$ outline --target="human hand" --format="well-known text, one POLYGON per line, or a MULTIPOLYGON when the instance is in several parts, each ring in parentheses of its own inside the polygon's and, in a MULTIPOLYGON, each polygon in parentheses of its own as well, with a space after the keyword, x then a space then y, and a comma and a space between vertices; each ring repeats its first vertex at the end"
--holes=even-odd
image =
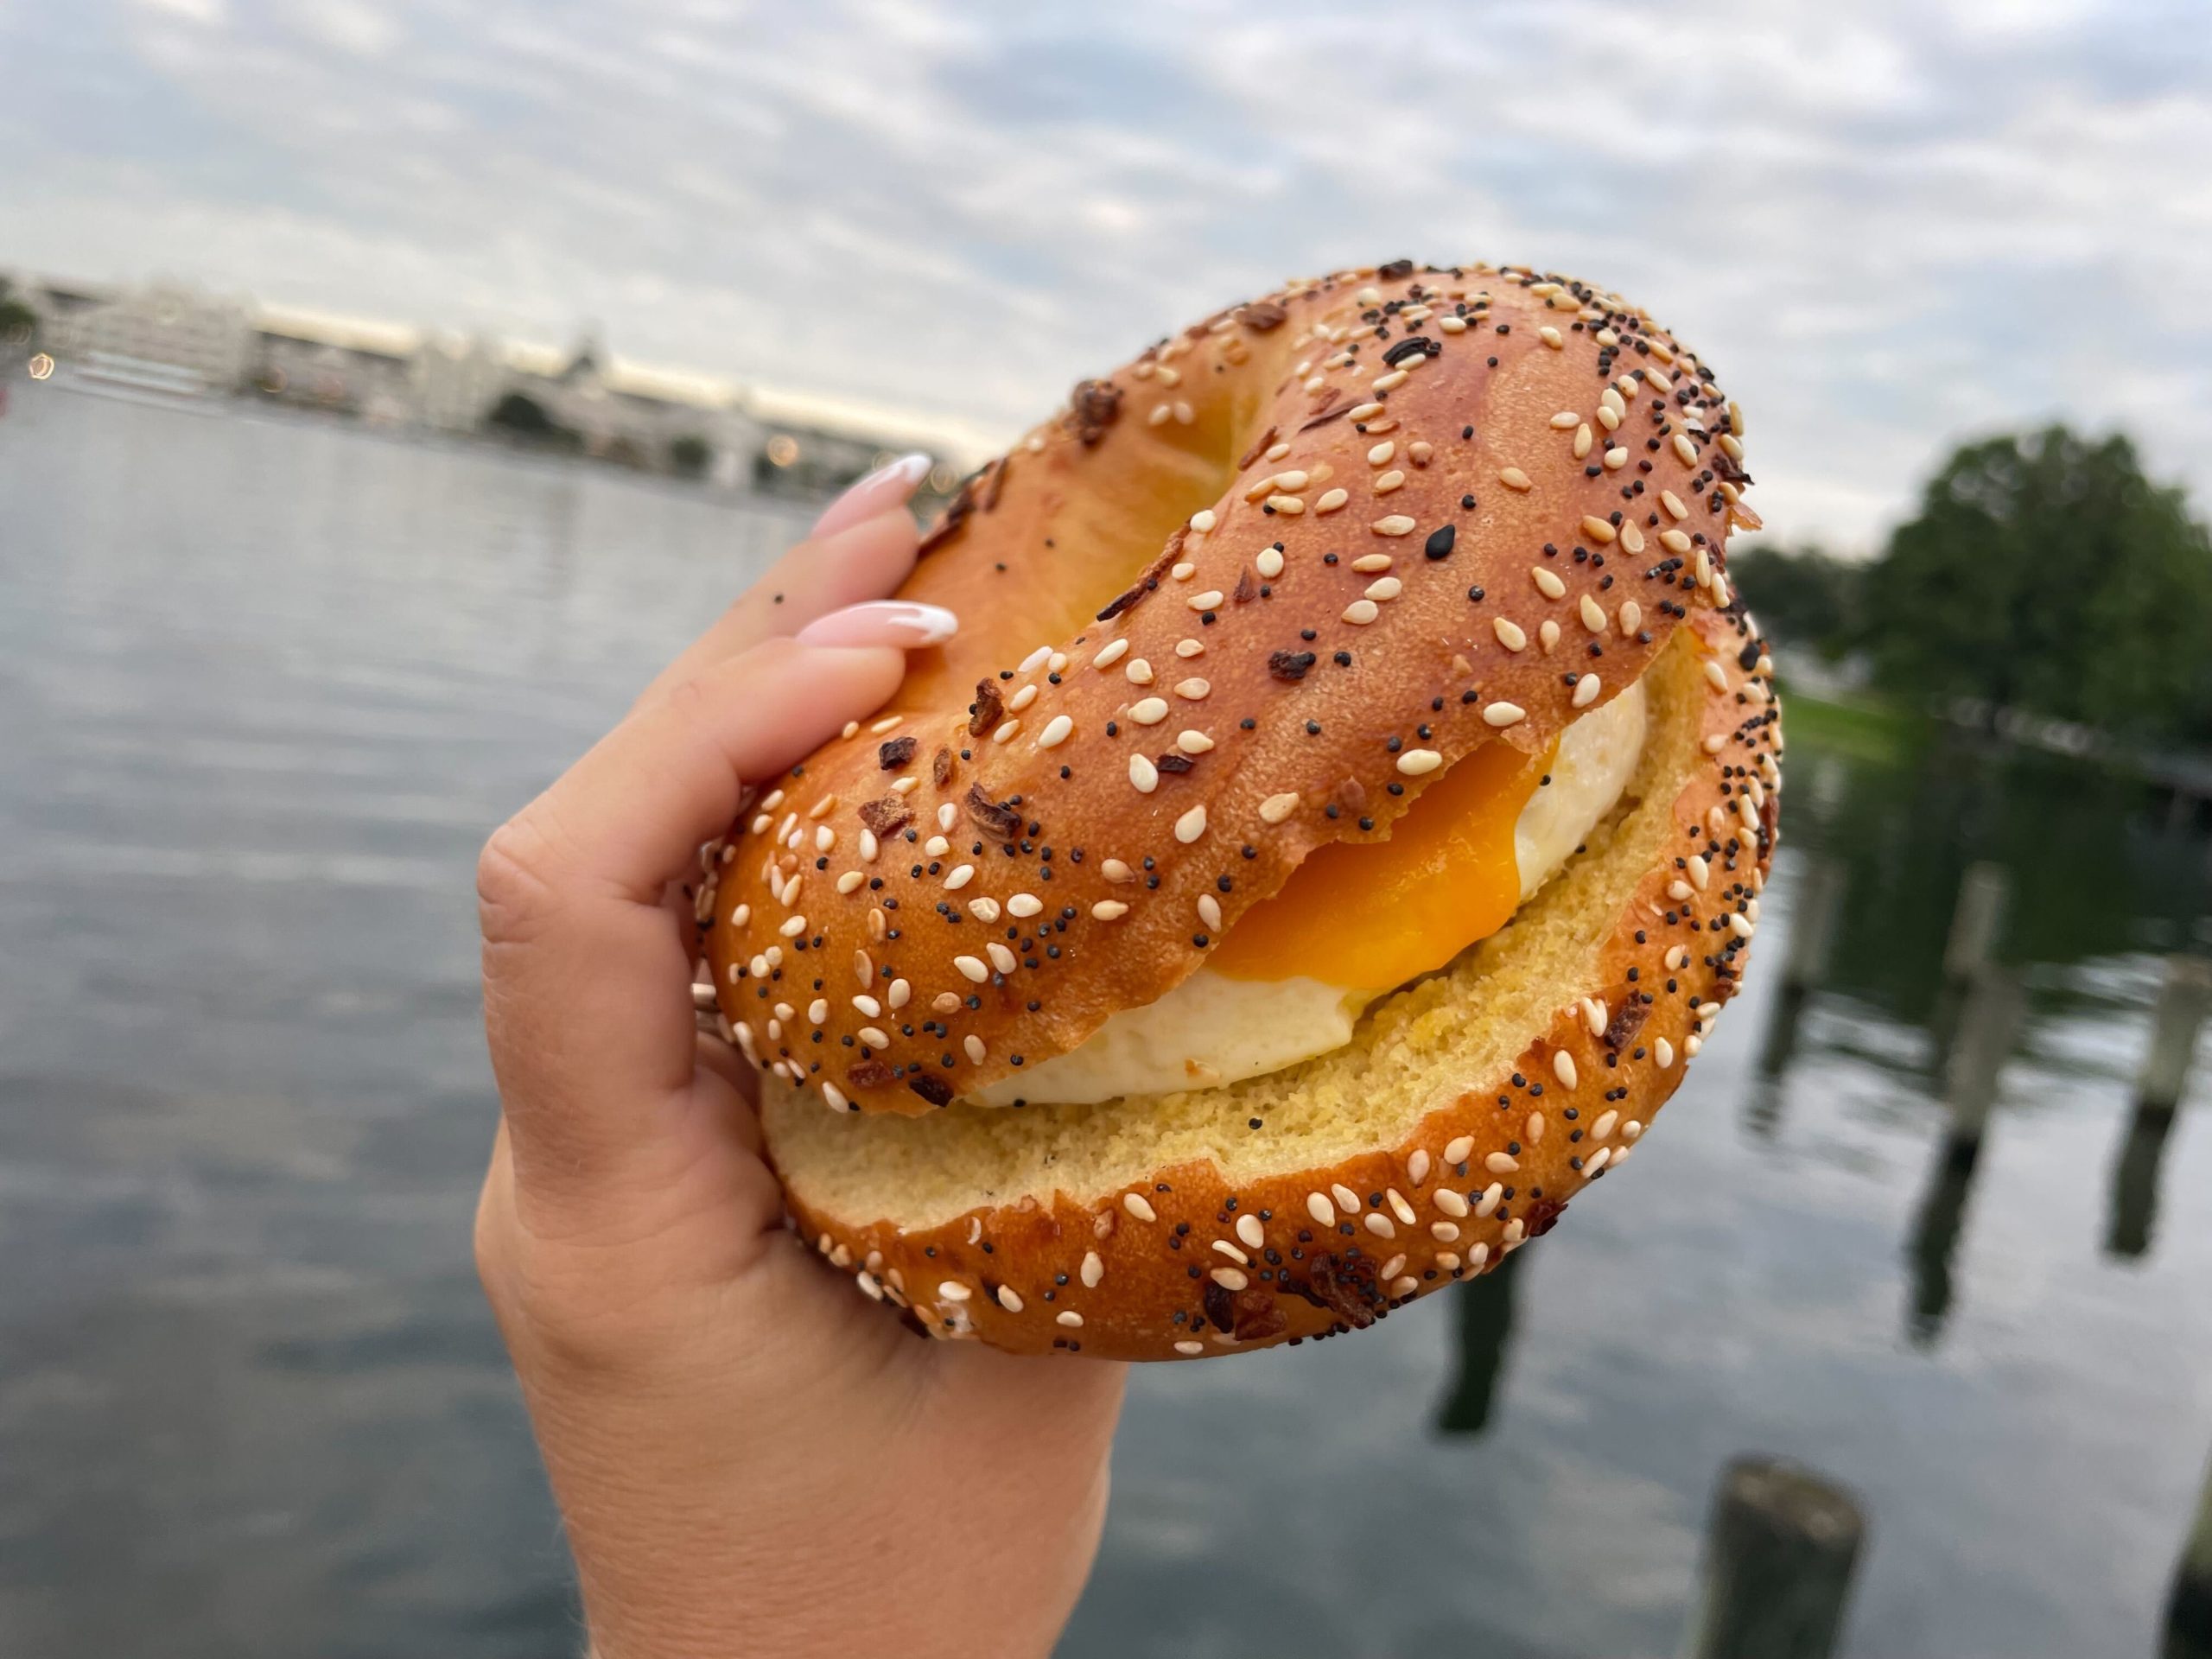
POLYGON ((486 1026, 504 1110, 476 1219, 478 1267, 515 1365, 577 1563, 588 1624, 602 1659, 747 1656, 1046 1654, 1086 1579, 1103 1522, 1122 1367, 1103 1362, 1015 1358, 976 1344, 918 1338, 790 1236, 753 1111, 753 1075, 736 1054, 694 1027, 692 921, 671 890, 736 815, 741 785, 785 769, 896 689, 908 648, 945 637, 953 619, 930 607, 864 604, 893 590, 914 563, 917 535, 906 506, 921 467, 902 461, 862 482, 650 687, 622 723, 489 841, 479 868, 486 1026))

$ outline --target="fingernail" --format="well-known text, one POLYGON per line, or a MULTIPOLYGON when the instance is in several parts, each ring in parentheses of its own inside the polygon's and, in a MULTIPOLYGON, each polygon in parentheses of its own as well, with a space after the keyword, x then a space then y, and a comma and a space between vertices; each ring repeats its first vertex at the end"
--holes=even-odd
POLYGON ((877 515, 906 501, 929 473, 933 463, 927 454, 914 452, 887 463, 849 486, 821 515, 810 534, 822 537, 877 515))
POLYGON ((942 644, 957 634, 959 621, 955 613, 936 605, 896 601, 863 602, 829 613, 805 625, 795 636, 801 644, 837 646, 890 645, 906 649, 920 649, 942 644))

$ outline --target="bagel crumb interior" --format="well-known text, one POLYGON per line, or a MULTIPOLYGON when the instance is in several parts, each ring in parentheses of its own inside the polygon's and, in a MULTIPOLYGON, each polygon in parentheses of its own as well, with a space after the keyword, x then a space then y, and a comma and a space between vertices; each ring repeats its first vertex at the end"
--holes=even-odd
POLYGON ((1503 930, 1370 1007, 1348 1045, 1294 1066, 1230 1085, 1096 1103, 991 1109, 955 1104, 924 1117, 835 1113, 772 1077, 763 1077, 762 1114, 779 1174, 804 1203, 860 1225, 882 1218, 910 1230, 939 1226, 973 1209, 1065 1192, 1084 1205, 1182 1164, 1211 1161, 1231 1184, 1336 1163, 1403 1141, 1428 1112, 1503 1075, 1558 1008, 1595 982, 1598 954, 1673 831, 1672 807, 1700 760, 1696 724, 1704 689, 1695 636, 1680 629, 1643 677, 1649 697, 1648 739, 1637 770, 1607 820, 1503 930))

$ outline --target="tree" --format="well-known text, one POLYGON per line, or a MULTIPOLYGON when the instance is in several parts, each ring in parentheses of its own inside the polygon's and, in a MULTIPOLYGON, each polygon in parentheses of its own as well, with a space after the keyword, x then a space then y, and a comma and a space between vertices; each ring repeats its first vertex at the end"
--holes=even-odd
POLYGON ((522 391, 511 391, 502 397, 486 416, 486 427, 526 441, 569 448, 578 445, 581 435, 556 421, 541 403, 522 391))
POLYGON ((697 478, 705 474, 713 460, 713 449, 705 438, 695 434, 683 434, 672 440, 669 447, 669 464, 671 471, 681 477, 697 478))
POLYGON ((2180 491, 2151 484, 2125 436, 2093 441, 2056 425, 2031 436, 2000 436, 1959 448, 1927 486, 1917 518, 1900 528, 1868 578, 1870 645, 1878 683, 1928 697, 1974 696, 2139 736, 2169 736, 2186 728, 2203 702, 2204 664, 2212 644, 2212 541, 2189 516, 2180 491))
POLYGON ((0 276, 0 344, 27 345, 35 336, 38 323, 37 314, 15 296, 12 285, 8 279, 0 276))
POLYGON ((1859 643, 1862 594, 1868 567, 1837 557, 1815 546, 1796 550, 1757 543, 1729 555, 1729 577, 1755 613, 1763 628, 1785 645, 1814 652, 1833 662, 1859 643))

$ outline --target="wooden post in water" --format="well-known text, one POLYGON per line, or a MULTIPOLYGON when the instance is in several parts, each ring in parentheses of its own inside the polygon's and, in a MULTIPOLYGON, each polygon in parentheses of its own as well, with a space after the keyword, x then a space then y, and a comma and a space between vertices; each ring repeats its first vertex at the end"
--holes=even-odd
POLYGON ((1700 1599, 1682 1650, 1685 1659, 1827 1659, 1837 1645, 1865 1524, 1859 1506, 1847 1492, 1809 1470, 1777 1459, 1748 1456, 1731 1461, 1716 1488, 1702 1572, 1700 1599))
POLYGON ((2016 969, 1985 965, 1971 980, 1950 1053, 1946 1078, 1946 1096, 1950 1113, 1947 1138, 1954 1154, 1971 1160, 1980 1142, 2025 1003, 2021 973, 2016 969))
POLYGON ((2003 927, 2010 899, 2010 876, 2002 865, 1980 861, 1967 868, 1961 880, 1944 957, 1945 976, 1955 982, 1969 981, 1991 959, 2003 927))
POLYGON ((1816 987, 1825 976, 1847 882, 1847 869, 1840 860, 1822 856, 1810 860, 1800 884, 1790 918, 1787 954, 1782 983, 1785 990, 1808 991, 1816 987))
POLYGON ((2164 1659, 2212 1659, 2212 1466, 2209 1466, 2192 1530, 2177 1565, 2166 1609, 2164 1659))
POLYGON ((2202 1023, 2212 1008, 2212 959, 2187 953, 2169 957, 2166 974, 2154 1006, 2151 1040, 2139 1078, 2138 1100, 2142 1105, 2170 1111, 2180 1103, 2202 1023))

